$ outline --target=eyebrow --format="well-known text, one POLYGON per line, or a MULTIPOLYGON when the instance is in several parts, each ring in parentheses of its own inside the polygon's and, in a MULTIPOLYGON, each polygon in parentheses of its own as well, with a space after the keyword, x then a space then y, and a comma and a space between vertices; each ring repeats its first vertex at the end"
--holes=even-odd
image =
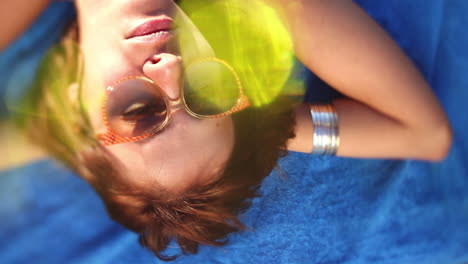
POLYGON ((164 133, 173 129, 173 122, 169 122, 162 130, 147 137, 137 141, 131 142, 129 143, 135 143, 141 145, 147 144, 150 141, 155 137, 159 135, 160 133, 164 133))

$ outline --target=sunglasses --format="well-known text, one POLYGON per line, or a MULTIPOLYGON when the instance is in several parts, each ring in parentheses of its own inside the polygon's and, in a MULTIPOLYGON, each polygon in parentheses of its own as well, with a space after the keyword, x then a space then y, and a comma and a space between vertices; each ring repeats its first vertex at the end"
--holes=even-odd
POLYGON ((190 63, 185 69, 185 80, 180 92, 180 99, 175 101, 170 99, 160 87, 150 79, 140 76, 133 76, 122 79, 107 87, 102 106, 102 119, 107 131, 96 136, 106 146, 117 144, 133 142, 149 138, 164 129, 170 122, 173 113, 182 108, 192 116, 201 119, 217 118, 230 115, 248 107, 250 103, 243 90, 240 79, 235 70, 226 62, 217 58, 206 58, 190 63))

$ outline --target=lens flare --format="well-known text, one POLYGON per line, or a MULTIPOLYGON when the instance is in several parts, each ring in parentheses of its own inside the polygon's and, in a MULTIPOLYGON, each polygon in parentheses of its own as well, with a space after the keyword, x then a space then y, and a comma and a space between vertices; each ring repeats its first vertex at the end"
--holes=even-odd
POLYGON ((202 0, 182 1, 176 22, 178 29, 180 51, 185 65, 189 65, 194 61, 209 57, 216 57, 225 61, 232 66, 239 76, 245 91, 253 106, 260 106, 270 102, 283 92, 294 65, 293 47, 291 37, 274 10, 260 1, 255 0, 249 1, 227 0, 210 1, 202 0))

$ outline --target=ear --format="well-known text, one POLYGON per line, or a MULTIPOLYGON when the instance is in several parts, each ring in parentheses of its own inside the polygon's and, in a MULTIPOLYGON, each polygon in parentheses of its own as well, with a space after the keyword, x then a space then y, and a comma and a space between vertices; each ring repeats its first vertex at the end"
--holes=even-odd
POLYGON ((80 88, 78 83, 74 82, 75 83, 70 84, 68 88, 68 95, 71 103, 75 105, 77 103, 79 103, 79 94, 80 88))

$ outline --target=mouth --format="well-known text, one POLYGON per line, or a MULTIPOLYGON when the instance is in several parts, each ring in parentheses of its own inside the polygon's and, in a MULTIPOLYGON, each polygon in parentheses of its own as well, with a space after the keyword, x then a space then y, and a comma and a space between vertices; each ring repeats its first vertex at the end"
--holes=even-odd
POLYGON ((150 20, 143 23, 134 28, 128 35, 125 39, 130 39, 142 41, 160 41, 168 39, 172 37, 174 29, 173 26, 173 20, 167 17, 162 17, 162 18, 150 20))

